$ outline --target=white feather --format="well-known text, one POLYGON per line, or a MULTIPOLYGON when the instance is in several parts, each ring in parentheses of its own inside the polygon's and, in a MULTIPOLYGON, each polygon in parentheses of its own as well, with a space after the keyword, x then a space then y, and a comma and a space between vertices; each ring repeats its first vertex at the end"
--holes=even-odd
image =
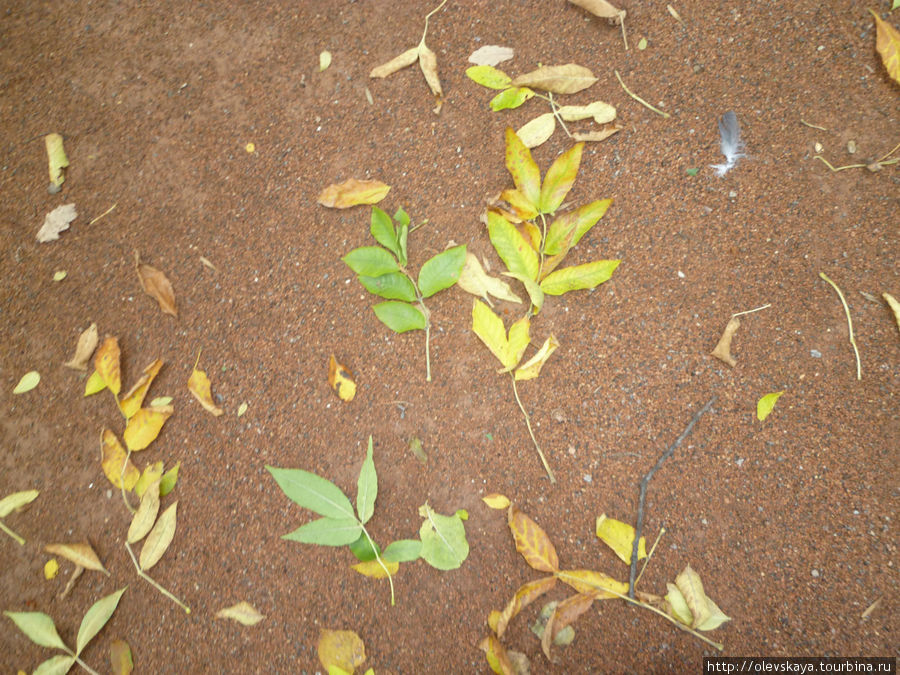
POLYGON ((727 111, 718 122, 721 151, 727 161, 722 164, 711 165, 716 171, 717 176, 722 177, 737 164, 738 159, 746 156, 743 152, 744 144, 740 136, 740 129, 736 114, 732 111, 727 111))

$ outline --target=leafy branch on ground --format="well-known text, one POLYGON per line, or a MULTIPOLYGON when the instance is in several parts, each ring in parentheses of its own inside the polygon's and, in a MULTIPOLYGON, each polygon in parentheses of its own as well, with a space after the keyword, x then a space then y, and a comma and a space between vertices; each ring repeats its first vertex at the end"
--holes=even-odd
POLYGON ((25 490, 8 495, 0 500, 0 531, 6 533, 21 545, 25 545, 25 539, 16 533, 4 524, 2 519, 13 512, 20 511, 37 498, 39 491, 35 490, 25 490))
POLYGON ((341 489, 332 482, 313 473, 299 469, 289 469, 265 466, 286 496, 297 504, 323 517, 305 524, 281 538, 304 543, 331 546, 347 546, 360 562, 352 566, 358 573, 375 578, 388 578, 391 592, 391 605, 395 604, 393 578, 402 562, 411 562, 421 558, 436 569, 449 570, 459 568, 468 556, 469 549, 461 512, 448 517, 437 513, 426 503, 418 510, 423 519, 418 539, 396 540, 381 550, 365 526, 373 516, 378 489, 377 476, 373 456, 373 441, 370 435, 366 454, 357 481, 356 510, 341 489))
POLYGON ((392 218, 383 210, 373 206, 370 233, 381 246, 364 246, 352 250, 341 259, 358 275, 359 282, 370 292, 387 300, 372 306, 376 316, 393 331, 400 333, 412 330, 425 330, 426 380, 431 382, 430 348, 431 314, 424 302, 426 298, 454 285, 458 279, 466 260, 466 245, 452 247, 432 257, 423 264, 416 279, 408 268, 407 244, 410 218, 401 207, 392 218))

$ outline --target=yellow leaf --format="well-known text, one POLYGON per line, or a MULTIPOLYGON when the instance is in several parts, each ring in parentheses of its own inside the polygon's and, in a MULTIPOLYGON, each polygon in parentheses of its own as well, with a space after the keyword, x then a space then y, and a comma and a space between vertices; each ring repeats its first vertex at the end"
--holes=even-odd
POLYGON ((555 130, 556 122, 556 116, 552 113, 545 113, 531 120, 517 130, 516 134, 527 148, 534 148, 546 142, 552 135, 555 130))
POLYGON ((499 675, 515 675, 516 672, 512 664, 505 648, 496 636, 492 635, 482 639, 477 646, 485 652, 487 661, 493 672, 499 675))
POLYGON ((237 417, 240 417, 244 415, 248 409, 248 405, 247 402, 242 402, 239 406, 237 410, 237 417))
POLYGON ((521 299, 512 292, 510 286, 505 282, 486 273, 475 255, 470 252, 466 254, 466 261, 456 285, 465 291, 474 295, 480 296, 487 301, 489 294, 499 299, 517 303, 522 303, 521 299))
POLYGON ((63 138, 59 133, 51 133, 44 137, 46 149, 48 157, 50 188, 50 193, 58 193, 65 179, 62 170, 70 165, 64 149, 63 138))
POLYGON ((552 334, 547 339, 538 352, 530 359, 516 370, 515 375, 516 381, 536 378, 540 373, 542 367, 553 352, 558 348, 559 344, 556 338, 552 334))
POLYGON ((880 54, 884 65, 889 75, 896 83, 900 84, 900 33, 892 26, 882 20, 873 10, 869 9, 875 20, 876 26, 876 49, 880 54))
POLYGON ((757 417, 759 421, 765 420, 773 410, 778 399, 786 392, 781 391, 779 392, 771 393, 767 394, 760 398, 757 404, 757 417))
POLYGON ((360 180, 352 178, 338 184, 332 184, 325 188, 318 196, 318 203, 326 207, 342 209, 358 205, 378 203, 386 196, 390 189, 388 185, 376 180, 360 180))
POLYGON ((531 72, 518 76, 512 81, 511 86, 518 87, 527 87, 541 89, 554 93, 565 94, 575 93, 584 89, 595 83, 597 79, 588 68, 571 63, 561 66, 543 66, 531 72))
POLYGON ((43 569, 44 576, 46 580, 51 580, 55 578, 58 574, 59 570, 59 562, 54 558, 52 558, 46 562, 43 569))
POLYGON ((554 214, 562 203, 574 184, 581 161, 584 143, 576 143, 573 147, 557 157, 547 171, 542 184, 539 204, 540 212, 554 214))
POLYGON ((521 611, 535 600, 555 587, 557 577, 549 576, 534 581, 528 582, 520 587, 501 613, 494 628, 498 638, 503 636, 510 621, 521 611))
MULTIPOLYGON (((631 525, 608 517, 603 513, 596 521, 596 536, 609 546, 624 563, 630 565, 635 531, 631 525)), ((641 537, 638 546, 638 560, 643 559, 647 557, 645 537, 641 537)))
POLYGON ((510 327, 508 347, 509 351, 509 365, 504 367, 500 372, 507 372, 513 368, 518 364, 522 357, 530 342, 529 330, 530 328, 530 319, 526 316, 518 320, 510 327))
POLYGON ((34 389, 40 381, 40 374, 36 371, 32 370, 23 375, 14 389, 12 393, 16 395, 26 393, 34 389))
POLYGON ((547 295, 560 295, 575 290, 591 289, 604 282, 609 280, 621 261, 617 260, 601 260, 580 265, 559 269, 547 274, 541 282, 541 288, 547 295))
POLYGON ((106 385, 101 375, 95 370, 87 380, 85 386, 85 391, 84 396, 86 397, 100 392, 106 389, 106 385))
POLYGON ((172 406, 168 405, 141 409, 130 418, 123 435, 126 447, 133 452, 145 449, 158 436, 165 421, 173 414, 174 410, 172 406))
POLYGON ((352 401, 355 396, 356 390, 356 384, 354 378, 353 373, 342 364, 337 362, 333 353, 329 358, 328 373, 328 380, 329 384, 343 401, 348 402, 352 401))
POLYGON ((125 489, 131 491, 139 479, 141 474, 135 465, 131 462, 116 436, 111 430, 104 429, 101 436, 101 465, 105 475, 116 488, 122 488, 123 480, 125 489))
POLYGON ((510 500, 504 495, 496 493, 492 493, 482 498, 482 500, 489 508, 500 510, 506 509, 510 504, 510 500))
POLYGON ((119 405, 120 409, 126 419, 130 419, 140 409, 148 390, 154 379, 159 372, 164 363, 161 359, 157 359, 144 369, 143 373, 139 379, 131 389, 119 399, 119 405))
POLYGON ((63 270, 55 271, 52 278, 54 282, 59 282, 65 279, 67 275, 67 271, 63 270))
POLYGON ((893 312, 894 316, 899 328, 900 328, 900 304, 895 297, 885 291, 882 296, 889 306, 893 312))
POLYGON ((500 193, 499 198, 507 202, 520 220, 529 220, 538 216, 538 210, 519 190, 514 188, 505 190, 500 193))
POLYGON ((113 675, 130 675, 133 669, 133 659, 130 647, 124 640, 118 639, 110 642, 110 659, 113 675))
POLYGON ((109 572, 104 568, 97 555, 90 545, 86 543, 80 544, 49 544, 44 547, 45 551, 53 555, 58 555, 88 570, 99 571, 109 576, 109 572))
POLYGON ((384 561, 384 568, 377 559, 367 561, 358 563, 351 566, 354 570, 363 575, 371 578, 382 579, 388 576, 393 576, 398 572, 400 563, 394 562, 384 561))
MULTIPOLYGON (((675 585, 683 597, 692 617, 690 624, 692 628, 703 630, 712 630, 730 619, 715 604, 705 593, 702 582, 698 574, 688 564, 682 572, 676 578, 675 585)), ((672 601, 667 594, 667 600, 672 601)))
POLYGON ((537 252, 533 247, 529 239, 525 236, 510 222, 505 218, 493 211, 488 211, 487 215, 488 233, 493 246, 509 272, 518 274, 531 279, 537 279, 540 267, 540 260, 537 252))
MULTIPOLYGON (((162 478, 164 465, 162 461, 158 461, 154 463, 146 466, 134 488, 135 493, 142 499, 149 486, 162 478)), ((159 497, 159 488, 157 492, 159 497)))
POLYGON ((410 66, 418 60, 419 56, 419 52, 418 47, 414 47, 407 50, 385 63, 373 69, 370 73, 370 78, 384 78, 403 68, 410 66))
POLYGON ((161 515, 147 537, 140 553, 139 564, 142 571, 147 571, 159 561, 170 545, 175 533, 177 524, 177 501, 171 504, 161 515))
POLYGON ((327 69, 330 65, 332 61, 332 54, 328 51, 322 51, 319 56, 319 71, 321 72, 327 69))
POLYGON ((588 594, 593 594, 596 599, 608 599, 618 597, 604 589, 612 590, 622 595, 628 594, 629 584, 625 582, 621 582, 601 572, 590 570, 567 570, 558 573, 559 579, 581 593, 588 594))
POLYGON ((86 330, 81 333, 77 342, 74 356, 67 362, 62 365, 75 370, 86 371, 89 362, 99 342, 98 332, 96 323, 92 323, 86 330))
POLYGON ((508 511, 508 525, 513 535, 517 551, 519 551, 531 567, 539 571, 550 572, 557 572, 559 568, 557 554, 553 545, 546 533, 531 519, 511 504, 508 511))
POLYGON ((215 618, 225 618, 234 620, 245 626, 252 626, 257 624, 266 617, 259 613, 253 606, 246 602, 242 601, 230 607, 223 609, 216 613, 215 618))
POLYGON ((156 299, 162 312, 177 317, 177 310, 175 296, 173 287, 167 276, 161 270, 141 262, 139 254, 135 250, 135 264, 140 284, 145 293, 156 299))
POLYGON ((667 605, 666 609, 668 614, 683 624, 690 626, 693 620, 692 614, 682 593, 675 584, 667 583, 668 592, 665 598, 667 605))
POLYGON ((204 408, 215 416, 219 416, 224 413, 223 409, 215 405, 212 398, 210 381, 204 370, 199 370, 195 367, 188 381, 188 388, 195 398, 204 408))
POLYGON ((473 307, 473 331, 500 361, 504 368, 501 372, 507 372, 516 366, 529 343, 529 321, 526 316, 517 321, 510 329, 508 339, 502 320, 489 308, 479 300, 475 300, 473 307))
POLYGON ((26 506, 35 500, 39 494, 39 490, 26 490, 9 494, 0 500, 0 518, 3 518, 11 513, 21 511, 26 506))
POLYGON ((541 183, 539 168, 533 159, 530 151, 512 128, 507 127, 505 131, 505 164, 514 181, 515 187, 536 210, 540 200, 540 187, 541 183))
POLYGON ((156 521, 160 504, 159 485, 159 477, 156 480, 149 484, 149 489, 145 489, 142 495, 140 504, 134 515, 127 534, 127 540, 130 545, 140 540, 149 533, 156 521))
POLYGON ((617 112, 614 106, 601 101, 596 101, 587 105, 577 106, 563 106, 559 108, 558 113, 563 120, 568 121, 576 121, 591 118, 598 124, 606 124, 616 119, 617 112))
POLYGON ((116 397, 120 394, 121 386, 120 357, 120 349, 116 337, 107 336, 95 354, 94 365, 96 371, 102 379, 104 384, 109 388, 116 397))
POLYGON ((322 629, 317 646, 319 660, 325 668, 335 666, 349 673, 353 673, 357 667, 361 666, 366 660, 364 643, 354 631, 337 631, 322 629))

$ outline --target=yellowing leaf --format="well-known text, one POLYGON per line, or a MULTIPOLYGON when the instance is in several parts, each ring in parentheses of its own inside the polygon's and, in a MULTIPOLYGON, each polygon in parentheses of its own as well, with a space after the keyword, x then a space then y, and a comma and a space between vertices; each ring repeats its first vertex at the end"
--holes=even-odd
POLYGON ((95 370, 87 380, 86 379, 84 396, 86 397, 100 392, 106 389, 106 385, 100 373, 95 370))
POLYGON ((484 270, 481 264, 473 253, 467 251, 465 263, 456 285, 469 293, 482 297, 485 301, 489 302, 488 294, 500 299, 521 304, 521 299, 513 293, 509 285, 498 278, 488 275, 484 270))
POLYGON ((552 135, 555 130, 556 122, 556 116, 552 113, 545 113, 531 120, 517 130, 516 134, 527 148, 534 148, 546 142, 552 135))
POLYGON ((63 270, 59 270, 54 272, 53 277, 52 276, 54 282, 59 282, 63 280, 67 277, 67 271, 63 270))
POLYGON ((140 505, 134 515, 127 534, 127 540, 130 545, 144 538, 150 531, 156 521, 160 504, 159 485, 159 477, 142 493, 140 505))
POLYGON ((141 262, 139 254, 135 251, 135 265, 141 286, 145 293, 156 299, 162 312, 177 317, 177 311, 174 290, 170 281, 163 272, 147 264, 141 262))
POLYGON ((384 561, 383 566, 377 559, 373 559, 352 565, 352 568, 359 573, 370 578, 382 579, 388 576, 393 576, 398 572, 400 563, 394 562, 384 561))
POLYGON ((419 52, 418 47, 413 47, 400 54, 389 61, 373 69, 369 74, 370 78, 384 78, 403 68, 410 66, 418 60, 419 56, 419 52))
POLYGON ((51 133, 44 137, 46 150, 48 157, 48 162, 50 185, 49 192, 58 193, 65 179, 63 169, 69 166, 69 162, 64 149, 63 138, 59 133, 51 133))
POLYGON ((667 605, 667 613, 674 618, 683 624, 690 626, 693 620, 693 616, 682 593, 675 584, 667 583, 668 592, 665 598, 667 605))
POLYGON ((779 392, 771 393, 767 394, 760 398, 757 404, 757 417, 759 421, 765 420, 773 410, 778 399, 786 392, 781 391, 779 392))
POLYGON ((74 356, 67 362, 62 365, 75 370, 86 371, 91 358, 99 342, 97 324, 93 322, 86 330, 81 333, 77 342, 74 356))
POLYGON ((109 388, 116 397, 120 394, 121 386, 120 359, 120 351, 117 338, 108 335, 95 354, 94 365, 96 371, 102 379, 104 384, 109 388))
POLYGON ((592 594, 579 594, 570 597, 558 604, 548 618, 541 639, 542 649, 547 658, 551 659, 550 649, 559 633, 581 615, 589 609, 595 598, 592 594))
POLYGON ((328 380, 329 384, 343 401, 348 402, 352 401, 355 396, 356 390, 356 384, 352 372, 342 364, 336 361, 335 356, 332 354, 329 359, 328 372, 328 380))
POLYGON ((160 488, 159 492, 161 498, 170 493, 174 488, 177 482, 180 465, 178 461, 171 469, 163 474, 160 481, 160 488))
POLYGON ((323 666, 327 669, 331 667, 337 667, 348 673, 352 673, 366 661, 364 642, 352 631, 337 631, 322 629, 317 646, 318 657, 323 666))
POLYGON ((520 587, 501 613, 498 618, 495 630, 498 637, 502 637, 509 623, 514 617, 535 600, 556 586, 556 577, 551 576, 528 582, 520 587))
POLYGON ((419 55, 419 64, 428 85, 435 97, 436 101, 435 114, 439 113, 443 103, 443 94, 438 75, 436 54, 429 48, 428 48, 423 40, 418 47, 419 55))
POLYGON ((109 572, 104 568, 97 555, 90 545, 86 543, 80 544, 48 544, 43 549, 48 553, 62 557, 87 570, 99 571, 109 576, 109 572))
POLYGON ((139 560, 139 564, 142 571, 147 571, 159 561, 170 545, 175 533, 177 522, 177 501, 171 504, 160 516, 155 525, 150 532, 142 548, 139 560))
MULTIPOLYGON (((161 479, 163 472, 164 465, 161 460, 146 466, 134 488, 134 493, 142 499, 146 491, 151 485, 161 479)), ((158 485, 157 490, 158 496, 162 496, 158 485)))
MULTIPOLYGON (((204 371, 197 369, 196 363, 187 385, 189 390, 197 401, 208 411, 215 416, 223 415, 224 411, 213 402, 211 391, 211 384, 209 379, 204 371)), ((199 361, 199 352, 198 354, 198 363, 199 361)))
POLYGON ((868 9, 875 19, 876 27, 876 49, 880 54, 885 68, 889 75, 896 83, 900 84, 900 33, 892 26, 881 19, 874 10, 868 9))
POLYGON ((564 121, 579 121, 585 119, 592 118, 598 125, 606 124, 616 119, 617 112, 615 107, 607 103, 600 101, 596 101, 589 104, 580 106, 563 106, 559 108, 557 112, 564 121))
POLYGON ((319 71, 321 72, 327 69, 330 65, 332 61, 332 54, 328 51, 322 51, 319 56, 319 71))
POLYGON ((257 624, 266 617, 259 613, 253 606, 246 602, 242 601, 230 607, 221 610, 216 613, 215 618, 220 618, 231 619, 240 623, 245 626, 252 626, 257 624))
POLYGON ((173 414, 174 410, 173 406, 157 406, 159 407, 142 408, 130 418, 123 435, 126 447, 133 452, 142 450, 155 440, 166 420, 173 414))
POLYGON ((486 653, 486 658, 493 672, 499 675, 516 675, 516 671, 505 648, 496 636, 491 635, 482 639, 477 646, 486 653))
POLYGON ((702 582, 699 576, 688 564, 676 579, 675 585, 682 595, 692 616, 691 627, 700 630, 712 630, 725 621, 730 620, 708 597, 705 593, 702 582))
POLYGON ((101 465, 105 475, 115 487, 121 489, 123 482, 125 490, 132 491, 141 474, 135 465, 128 459, 125 451, 112 431, 108 429, 104 429, 101 436, 101 465))
POLYGON ((629 583, 621 582, 601 572, 590 570, 567 570, 559 573, 558 578, 562 581, 581 593, 594 595, 596 599, 605 599, 618 597, 604 589, 612 590, 621 595, 627 595, 629 587, 629 583))
POLYGON ((591 289, 608 280, 620 263, 620 260, 602 260, 557 270, 547 275, 541 282, 541 288, 547 295, 560 295, 573 290, 591 289))
POLYGON ((159 372, 164 363, 161 359, 157 359, 144 369, 143 374, 131 389, 119 399, 119 407, 126 419, 130 419, 140 409, 148 390, 154 379, 159 372))
POLYGON ((546 533, 531 519, 511 504, 508 511, 508 524, 514 538, 516 548, 522 555, 530 566, 538 571, 549 572, 555 572, 559 570, 557 554, 553 545, 546 533))
POLYGON ((55 578, 58 574, 59 570, 59 562, 54 558, 52 558, 46 562, 43 569, 43 573, 46 580, 51 580, 55 578))
POLYGON ((511 370, 517 365, 529 343, 529 321, 526 316, 517 321, 510 329, 508 339, 502 320, 485 304, 477 300, 473 304, 473 331, 499 360, 504 367, 503 372, 511 370))
POLYGON ((533 159, 530 151, 511 127, 507 127, 505 131, 505 165, 512 177, 515 185, 518 190, 524 197, 536 210, 540 200, 540 187, 541 183, 539 168, 533 159))
POLYGON ((113 675, 130 675, 133 669, 133 659, 130 647, 124 640, 118 639, 110 642, 110 661, 113 675))
POLYGON ((239 406, 237 410, 237 417, 241 417, 242 416, 246 413, 248 409, 248 405, 247 402, 242 402, 239 406))
POLYGON ((558 156, 546 173, 541 189, 539 208, 542 213, 555 213, 562 203, 574 184, 581 161, 584 143, 576 143, 573 147, 558 156))
POLYGON ((318 195, 318 203, 326 207, 342 209, 358 205, 379 203, 390 191, 390 186, 376 180, 360 180, 351 178, 341 183, 329 185, 318 195))
POLYGON ((505 73, 490 65, 477 65, 469 68, 465 71, 468 77, 478 84, 493 89, 500 90, 507 89, 511 82, 511 78, 505 73))
POLYGON ((538 215, 538 209, 516 189, 509 189, 501 192, 500 199, 505 200, 520 220, 526 220, 534 218, 538 215))
MULTIPOLYGON (((631 525, 608 517, 603 513, 596 521, 596 536, 611 548, 618 557, 626 564, 630 565, 635 531, 631 525)), ((642 559, 647 557, 645 537, 640 538, 638 548, 638 560, 642 559)))
POLYGON ((38 372, 33 370, 28 372, 22 376, 12 393, 16 395, 26 393, 34 389, 40 381, 40 375, 38 372))
POLYGON ((489 237, 494 248, 508 270, 515 274, 519 274, 531 279, 537 279, 540 268, 540 260, 538 254, 532 246, 529 240, 511 223, 493 211, 488 211, 487 216, 489 237))
POLYGON ((489 507, 493 509, 500 510, 506 509, 510 504, 510 500, 504 495, 497 493, 492 493, 482 498, 482 501, 489 507))
POLYGON ((535 96, 535 92, 531 89, 526 87, 513 87, 502 91, 493 98, 490 102, 490 106, 493 111, 498 111, 508 109, 513 109, 518 107, 535 96))
POLYGON ((543 66, 533 71, 517 77, 512 81, 511 86, 518 87, 531 87, 559 94, 570 94, 578 92, 594 84, 598 80, 588 68, 571 63, 560 66, 543 66))
POLYGON ((26 490, 10 494, 0 500, 0 518, 3 518, 13 512, 22 510, 26 506, 35 500, 39 494, 39 490, 26 490))
POLYGON ((519 367, 516 371, 514 376, 516 381, 533 379, 539 376, 542 367, 553 352, 558 348, 559 344, 556 338, 551 334, 544 343, 538 352, 530 359, 519 367))
POLYGON ((887 302, 892 311, 899 328, 900 328, 900 303, 895 297, 885 291, 882 295, 883 299, 887 302))

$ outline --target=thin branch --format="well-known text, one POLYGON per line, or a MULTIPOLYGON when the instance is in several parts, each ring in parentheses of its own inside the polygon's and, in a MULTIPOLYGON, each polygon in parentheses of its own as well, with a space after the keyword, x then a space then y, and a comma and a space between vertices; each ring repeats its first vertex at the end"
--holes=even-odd
POLYGON ((187 614, 191 614, 191 609, 175 596, 143 571, 134 555, 130 546, 126 540, 125 546, 134 565, 139 576, 156 588, 161 593, 181 607, 187 614))
POLYGON ((368 540, 378 562, 386 574, 390 584, 391 600, 391 606, 395 606, 395 596, 393 580, 390 572, 379 554, 377 546, 367 531, 364 525, 360 522, 363 532, 368 540))
POLYGON ((515 398, 524 416, 529 433, 551 483, 556 483, 555 475, 549 465, 547 460, 534 435, 530 422, 530 418, 523 405, 519 397, 517 390, 515 377, 513 373, 510 373, 512 380, 515 398))
POLYGON ((661 456, 654 467, 645 475, 640 484, 640 488, 637 521, 632 549, 629 583, 629 598, 634 599, 634 589, 637 571, 638 547, 642 531, 647 487, 654 474, 660 469, 665 460, 669 458, 691 432, 696 423, 711 407, 717 398, 713 396, 694 416, 681 434, 666 450, 661 456))
POLYGON ((114 203, 112 206, 103 213, 89 221, 88 226, 92 225, 96 222, 102 218, 107 215, 115 209, 118 203, 114 203))
POLYGON ((740 312, 733 314, 731 318, 732 318, 748 314, 757 312, 770 307, 772 303, 766 303, 768 304, 753 309, 740 312))
POLYGON ((9 528, 0 520, 0 531, 3 531, 17 541, 19 545, 23 545, 26 543, 24 539, 9 528))
POLYGON ((819 276, 834 288, 838 295, 844 308, 848 324, 849 334, 849 340, 853 348, 856 360, 857 370, 857 380, 861 380, 861 363, 857 345, 855 339, 850 311, 844 296, 841 290, 824 272, 820 272, 819 276))
POLYGON ((564 121, 559 112, 559 107, 553 99, 552 92, 548 92, 547 100, 551 103, 551 109, 557 120, 569 138, 572 138, 572 135, 569 131, 564 121))
POLYGON ((666 530, 663 526, 658 534, 656 539, 646 559, 635 581, 635 586, 638 584, 643 574, 650 562, 661 538, 666 531, 666 530))
POLYGON ((616 69, 615 74, 620 84, 627 94, 646 107, 656 113, 665 118, 669 118, 671 114, 660 110, 632 92, 628 88, 623 81, 618 71, 616 69))
POLYGON ((425 43, 425 41, 428 29, 428 23, 431 16, 439 11, 446 4, 447 0, 443 0, 440 5, 427 14, 425 18, 425 25, 422 38, 420 42, 420 45, 425 43))
POLYGON ((828 129, 818 125, 812 124, 807 122, 801 118, 800 123, 808 127, 828 132, 828 129))

